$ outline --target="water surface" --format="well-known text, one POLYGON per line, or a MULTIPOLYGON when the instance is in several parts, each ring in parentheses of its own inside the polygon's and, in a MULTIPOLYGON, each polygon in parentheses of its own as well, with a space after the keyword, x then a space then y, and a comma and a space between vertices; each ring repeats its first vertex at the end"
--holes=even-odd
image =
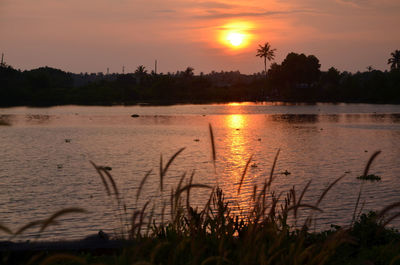
MULTIPOLYGON (((361 175, 367 161, 375 150, 382 151, 371 167, 371 172, 382 177, 382 182, 364 182, 362 198, 363 210, 378 210, 389 203, 400 201, 400 169, 399 164, 400 144, 400 106, 390 105, 344 104, 297 104, 267 103, 261 104, 245 103, 240 104, 190 105, 165 106, 95 107, 68 106, 47 108, 14 108, 0 109, 0 145, 2 149, 0 157, 0 222, 14 230, 31 221, 46 218, 56 211, 66 207, 82 207, 90 213, 66 216, 59 225, 51 227, 41 235, 40 239, 76 239, 95 233, 101 229, 113 233, 113 229, 121 226, 115 211, 115 201, 107 196, 101 180, 89 162, 112 167, 112 173, 124 197, 129 213, 142 207, 145 202, 150 199, 161 209, 161 199, 167 200, 171 189, 185 172, 190 176, 194 170, 194 182, 212 185, 218 184, 225 192, 225 197, 232 202, 236 212, 245 212, 249 205, 254 185, 261 187, 268 176, 276 153, 280 150, 273 187, 277 194, 287 191, 294 186, 299 194, 308 181, 312 180, 310 187, 304 198, 305 203, 315 203, 325 188, 337 178, 346 173, 346 177, 332 189, 321 205, 324 212, 319 215, 314 229, 326 229, 332 223, 344 225, 350 222, 361 183, 356 177, 361 175), (159 172, 160 154, 164 162, 182 147, 186 147, 168 170, 164 185, 164 191, 160 193, 159 172), (208 124, 212 124, 215 136, 217 161, 215 171, 212 160, 208 124), (238 184, 247 161, 252 154, 253 158, 239 195, 238 184), (153 169, 137 203, 136 193, 143 176, 153 169), (138 118, 132 118, 131 114, 139 114, 138 118), (286 171, 292 174, 280 174, 286 171)), ((192 192, 191 202, 201 208, 209 197, 210 190, 197 190, 192 192)), ((37 228, 27 231, 21 239, 34 237, 37 233, 37 228)), ((0 234, 0 239, 8 239, 4 234, 0 234)), ((400 228, 400 221, 393 224, 400 228)))

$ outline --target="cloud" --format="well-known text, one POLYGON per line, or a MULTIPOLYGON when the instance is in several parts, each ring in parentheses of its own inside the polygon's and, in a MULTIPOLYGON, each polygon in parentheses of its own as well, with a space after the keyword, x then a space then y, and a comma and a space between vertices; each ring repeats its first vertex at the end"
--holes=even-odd
POLYGON ((254 17, 265 17, 277 15, 286 15, 298 13, 315 13, 314 11, 310 10, 294 10, 292 11, 274 11, 252 12, 226 12, 210 11, 206 13, 208 14, 194 16, 194 18, 201 19, 213 19, 232 18, 236 18, 247 17, 245 18, 254 17))
POLYGON ((171 9, 159 9, 161 10, 156 10, 153 12, 160 13, 175 13, 178 11, 171 9))

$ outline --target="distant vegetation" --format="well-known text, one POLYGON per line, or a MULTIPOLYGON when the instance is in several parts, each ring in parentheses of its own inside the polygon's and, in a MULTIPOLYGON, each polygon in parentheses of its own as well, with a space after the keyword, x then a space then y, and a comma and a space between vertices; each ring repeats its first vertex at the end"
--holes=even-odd
POLYGON ((48 67, 43 67, 27 71, 21 71, 3 63, 0 67, 0 106, 36 105, 41 106, 71 104, 94 105, 133 104, 145 102, 157 104, 217 102, 240 101, 263 101, 267 100, 315 102, 359 102, 382 103, 400 103, 400 50, 394 51, 388 61, 391 71, 374 70, 371 66, 366 68, 365 72, 350 73, 345 71, 341 72, 333 67, 326 71, 321 71, 318 58, 312 55, 289 53, 281 64, 272 63, 270 69, 266 71, 266 61, 274 58, 275 50, 267 43, 256 51, 258 56, 264 59, 264 72, 248 75, 243 75, 239 71, 223 72, 213 72, 206 74, 195 75, 192 67, 173 73, 149 73, 143 65, 138 66, 134 73, 121 74, 85 73, 75 74, 48 67))

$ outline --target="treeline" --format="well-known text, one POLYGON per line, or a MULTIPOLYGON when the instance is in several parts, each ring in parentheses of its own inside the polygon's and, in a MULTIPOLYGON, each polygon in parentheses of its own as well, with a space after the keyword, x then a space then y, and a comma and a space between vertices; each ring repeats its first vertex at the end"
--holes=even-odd
POLYGON ((366 72, 350 73, 331 68, 327 71, 321 71, 319 60, 313 55, 290 53, 281 64, 273 63, 267 73, 258 73, 251 75, 245 75, 238 72, 213 72, 206 74, 194 75, 194 69, 189 67, 183 71, 165 74, 147 73, 146 68, 140 65, 134 73, 105 75, 101 73, 93 74, 75 74, 48 67, 43 67, 28 71, 21 71, 5 65, 0 65, 0 106, 32 105, 42 106, 72 104, 93 105, 129 104, 145 102, 157 104, 244 101, 262 101, 269 100, 313 102, 317 101, 332 102, 400 103, 400 69, 395 67, 390 71, 381 71, 370 68, 366 72))

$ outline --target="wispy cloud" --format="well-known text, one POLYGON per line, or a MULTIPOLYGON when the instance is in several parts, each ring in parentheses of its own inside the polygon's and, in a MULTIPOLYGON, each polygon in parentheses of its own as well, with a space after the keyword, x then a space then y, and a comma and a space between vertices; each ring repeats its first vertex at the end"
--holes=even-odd
POLYGON ((226 12, 212 11, 208 11, 206 14, 193 16, 195 17, 193 18, 202 19, 214 19, 233 18, 240 18, 261 17, 265 17, 279 15, 287 15, 299 13, 315 13, 315 11, 309 10, 293 10, 291 11, 273 11, 251 12, 226 12))

